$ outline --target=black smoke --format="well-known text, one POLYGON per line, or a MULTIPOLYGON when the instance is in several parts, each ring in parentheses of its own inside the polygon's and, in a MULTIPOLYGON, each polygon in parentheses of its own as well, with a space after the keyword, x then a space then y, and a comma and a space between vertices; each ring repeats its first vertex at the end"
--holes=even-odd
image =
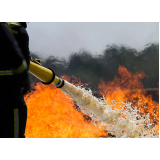
MULTIPOLYGON (((126 46, 122 46, 112 45, 106 46, 106 48, 102 54, 95 56, 91 53, 87 51, 83 51, 72 53, 69 58, 69 60, 61 59, 51 56, 44 60, 42 60, 43 67, 51 68, 55 71, 56 75, 60 77, 63 75, 71 76, 72 74, 76 77, 81 79, 82 83, 89 83, 88 87, 94 91, 98 91, 98 84, 102 78, 105 82, 112 81, 118 69, 119 65, 123 66, 133 73, 143 71, 147 76, 141 80, 143 81, 144 88, 159 88, 159 43, 149 43, 144 49, 139 51, 135 49, 126 46)), ((156 91, 151 93, 154 99, 158 101, 159 100, 159 96, 156 91)), ((32 83, 40 81, 30 74, 32 83)), ((35 54, 31 52, 32 58, 41 58, 35 54)))

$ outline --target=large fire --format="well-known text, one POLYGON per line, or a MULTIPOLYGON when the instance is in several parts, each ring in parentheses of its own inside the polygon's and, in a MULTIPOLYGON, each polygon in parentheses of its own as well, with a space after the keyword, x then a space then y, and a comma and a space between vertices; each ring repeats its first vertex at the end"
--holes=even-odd
POLYGON ((42 83, 38 83, 35 87, 35 91, 33 91, 25 97, 25 100, 27 104, 28 108, 28 116, 27 120, 26 133, 25 133, 27 138, 90 138, 94 137, 107 136, 107 134, 104 130, 104 129, 98 127, 91 123, 91 121, 86 119, 85 116, 81 112, 77 111, 75 107, 74 106, 74 100, 66 98, 66 97, 63 92, 59 89, 52 85, 43 85, 42 83))
POLYGON ((139 73, 132 74, 132 73, 128 71, 125 67, 121 66, 119 66, 118 72, 113 81, 112 82, 108 82, 106 85, 104 81, 102 81, 99 85, 99 89, 106 95, 105 98, 106 99, 108 104, 112 106, 112 109, 118 108, 116 109, 122 109, 122 106, 128 102, 132 102, 131 106, 132 106, 133 109, 137 108, 139 114, 142 115, 149 113, 150 117, 150 120, 152 124, 152 126, 156 126, 158 132, 159 124, 159 104, 156 102, 152 100, 152 95, 146 96, 146 92, 143 88, 143 83, 139 80, 143 78, 146 76, 143 72, 139 73))
MULTIPOLYGON (((75 101, 69 96, 64 94, 61 90, 52 85, 43 85, 42 83, 38 83, 34 88, 36 89, 24 97, 28 107, 28 116, 26 130, 26 137, 31 138, 78 138, 90 138, 105 137, 107 136, 106 127, 99 122, 95 122, 101 126, 101 128, 93 123, 92 119, 83 113, 76 109, 75 105, 75 101)), ((144 89, 142 90, 143 86, 140 80, 146 75, 144 73, 140 73, 132 74, 125 68, 120 66, 118 72, 113 81, 106 84, 102 80, 99 85, 99 89, 103 92, 108 105, 112 106, 112 111, 117 109, 125 111, 123 107, 125 103, 132 103, 131 105, 134 110, 137 106, 138 113, 142 116, 149 112, 150 116, 150 120, 152 124, 152 128, 158 133, 159 129, 159 105, 157 102, 153 101, 151 96, 146 97, 144 89)), ((74 81, 71 82, 74 84, 81 85, 82 84, 78 78, 79 83, 77 84, 77 80, 74 76, 74 81)), ((70 77, 63 77, 66 81, 70 81, 70 77)), ((126 118, 124 113, 123 117, 126 118)))

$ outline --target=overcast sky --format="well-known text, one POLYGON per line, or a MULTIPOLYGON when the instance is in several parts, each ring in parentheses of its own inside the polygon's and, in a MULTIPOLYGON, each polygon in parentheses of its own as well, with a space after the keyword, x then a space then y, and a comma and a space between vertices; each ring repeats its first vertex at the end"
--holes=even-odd
POLYGON ((151 22, 147 23, 143 22, 132 23, 120 22, 65 22, 29 22, 27 29, 29 35, 30 41, 30 50, 43 58, 47 58, 48 56, 52 55, 56 57, 63 58, 63 57, 68 58, 71 53, 81 51, 79 50, 84 49, 90 51, 93 55, 102 54, 106 47, 106 45, 116 44, 119 45, 123 44, 127 46, 133 47, 137 49, 143 49, 146 44, 152 42, 159 42, 159 22, 151 22))

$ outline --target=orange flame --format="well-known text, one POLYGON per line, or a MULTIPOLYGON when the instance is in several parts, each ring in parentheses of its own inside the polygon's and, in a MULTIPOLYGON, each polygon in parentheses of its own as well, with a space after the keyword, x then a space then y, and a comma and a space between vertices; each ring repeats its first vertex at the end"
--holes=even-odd
MULTIPOLYGON (((29 138, 79 138, 87 138, 106 137, 107 133, 104 129, 100 128, 92 123, 90 119, 87 120, 87 115, 78 111, 74 105, 74 101, 67 94, 67 98, 61 90, 52 85, 43 85, 42 83, 38 83, 35 87, 35 91, 30 91, 32 92, 25 96, 25 100, 28 108, 28 114, 26 130, 26 137, 29 138)), ((124 67, 120 66, 117 74, 112 82, 108 82, 107 84, 103 81, 99 84, 99 88, 102 92, 109 105, 112 105, 112 109, 121 109, 124 104, 131 102, 134 109, 135 105, 139 111, 141 115, 148 113, 150 114, 151 123, 154 123, 153 127, 154 127, 156 132, 159 131, 159 105, 157 102, 153 101, 151 96, 146 96, 146 93, 140 80, 146 75, 142 72, 133 74, 124 67)), ((67 81, 71 81, 75 84, 82 85, 81 80, 74 77, 62 76, 67 81)), ((96 123, 100 125, 100 122, 96 122, 96 123)))
POLYGON ((35 91, 33 91, 26 96, 25 99, 28 109, 28 116, 27 120, 26 133, 25 133, 27 138, 82 138, 94 138, 102 136, 107 136, 107 134, 104 129, 100 128, 84 118, 84 114, 81 114, 83 113, 77 111, 74 106, 74 102, 72 99, 68 99, 61 90, 52 85, 44 85, 40 83, 38 83, 35 87, 35 91))
POLYGON ((98 88, 106 95, 105 97, 109 105, 112 105, 112 109, 118 108, 116 109, 121 109, 124 104, 128 102, 132 102, 132 108, 137 107, 138 113, 142 115, 148 113, 150 114, 150 119, 152 124, 153 122, 153 126, 157 125, 156 128, 157 128, 156 131, 159 131, 159 104, 156 102, 152 100, 152 96, 146 96, 146 92, 143 88, 143 83, 139 80, 146 76, 145 75, 143 72, 133 74, 124 67, 120 65, 117 74, 112 82, 108 82, 106 85, 105 82, 101 80, 101 83, 100 83, 98 88))

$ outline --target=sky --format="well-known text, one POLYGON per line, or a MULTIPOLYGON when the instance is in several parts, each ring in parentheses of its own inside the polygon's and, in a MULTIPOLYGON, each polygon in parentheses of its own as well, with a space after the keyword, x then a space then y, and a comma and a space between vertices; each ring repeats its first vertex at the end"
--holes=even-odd
POLYGON ((46 58, 51 55, 60 58, 67 58, 73 53, 78 52, 82 50, 86 50, 93 54, 93 55, 97 55, 102 54, 107 45, 117 44, 115 45, 125 45, 140 50, 144 48, 146 44, 153 42, 159 42, 159 23, 157 22, 98 22, 29 22, 27 28, 28 33, 30 41, 29 42, 30 51, 35 53, 41 57, 46 58))

